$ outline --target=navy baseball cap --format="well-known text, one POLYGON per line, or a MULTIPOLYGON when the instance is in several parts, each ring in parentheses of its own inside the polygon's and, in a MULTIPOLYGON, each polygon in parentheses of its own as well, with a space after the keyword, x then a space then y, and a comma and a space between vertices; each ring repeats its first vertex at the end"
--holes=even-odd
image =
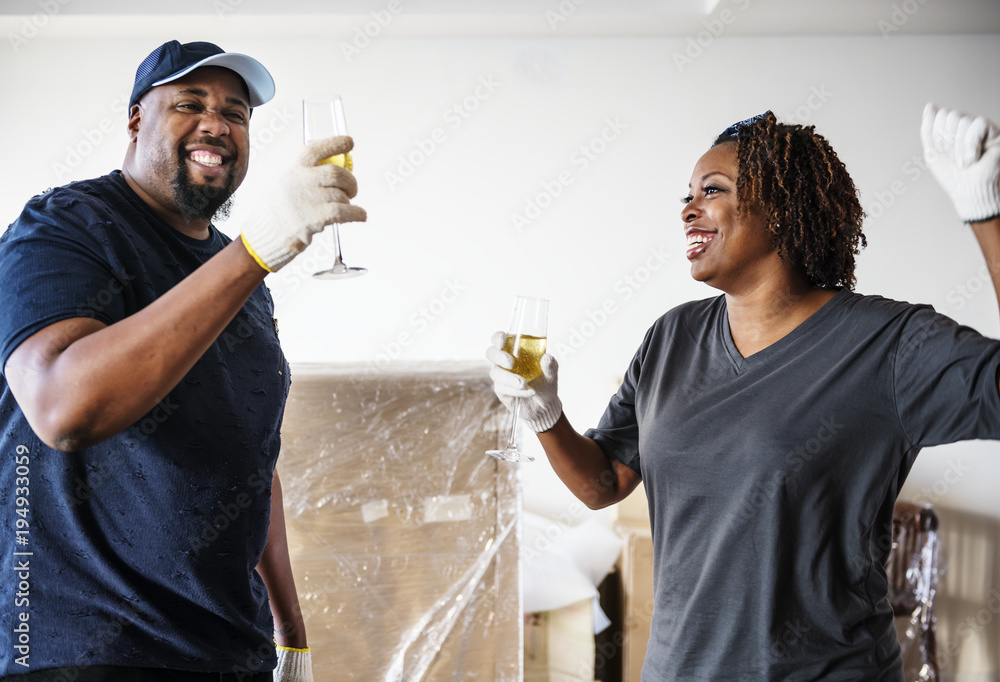
POLYGON ((194 42, 182 44, 174 40, 163 44, 150 53, 138 67, 129 104, 129 110, 150 89, 183 77, 195 69, 205 66, 218 66, 232 70, 242 78, 247 87, 250 107, 256 107, 272 99, 275 92, 274 82, 270 74, 260 62, 246 55, 237 53, 227 53, 218 46, 208 42, 194 42))

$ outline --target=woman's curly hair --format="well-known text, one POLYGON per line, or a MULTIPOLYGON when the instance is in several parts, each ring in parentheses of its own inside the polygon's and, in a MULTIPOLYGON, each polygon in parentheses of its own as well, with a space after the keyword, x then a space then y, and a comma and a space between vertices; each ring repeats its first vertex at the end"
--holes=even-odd
POLYGON ((864 214, 856 188, 844 165, 825 138, 815 132, 814 126, 779 123, 771 111, 742 123, 732 126, 717 137, 712 146, 730 142, 737 143, 739 175, 736 188, 741 212, 749 204, 757 203, 766 214, 768 230, 781 258, 799 266, 812 286, 855 288, 855 257, 867 243, 861 228, 864 214))

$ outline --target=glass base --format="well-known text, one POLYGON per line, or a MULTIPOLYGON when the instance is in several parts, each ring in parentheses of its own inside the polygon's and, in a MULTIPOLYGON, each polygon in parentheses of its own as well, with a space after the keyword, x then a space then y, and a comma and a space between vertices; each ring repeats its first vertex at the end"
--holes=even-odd
POLYGON ((489 450, 484 454, 499 460, 511 462, 530 462, 534 461, 534 457, 529 454, 523 453, 513 447, 509 447, 502 450, 489 450))
POLYGON ((332 268, 327 270, 314 273, 313 277, 319 279, 345 279, 359 276, 367 273, 367 269, 360 267, 349 267, 341 265, 336 265, 332 268))

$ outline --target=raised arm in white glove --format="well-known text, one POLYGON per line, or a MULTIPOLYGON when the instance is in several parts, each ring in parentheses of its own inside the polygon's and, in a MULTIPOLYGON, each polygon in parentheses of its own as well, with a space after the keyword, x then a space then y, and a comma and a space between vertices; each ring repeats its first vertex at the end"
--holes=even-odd
POLYGON ((966 222, 977 222, 1000 216, 1000 126, 981 116, 973 117, 954 110, 941 109, 929 102, 924 109, 921 132, 925 160, 933 174, 953 202, 960 218, 966 222))
POLYGON ((514 357, 502 349, 508 335, 504 332, 498 331, 491 338, 492 345, 486 349, 486 357, 493 365, 490 373, 495 393, 508 409, 512 411, 514 398, 520 398, 519 418, 537 434, 551 429, 559 419, 562 413, 562 404, 557 394, 557 380, 558 364, 555 358, 547 353, 542 356, 541 361, 542 374, 529 383, 519 376, 509 371, 514 365, 514 357))
POLYGON ((273 682, 314 682, 311 659, 311 653, 309 648, 301 649, 279 646, 277 648, 277 666, 273 673, 273 682))
POLYGON ((276 272, 309 246, 312 236, 331 224, 366 220, 366 214, 363 208, 349 204, 357 191, 357 183, 352 173, 334 164, 317 164, 327 158, 350 151, 353 146, 353 140, 345 135, 311 142, 303 150, 298 161, 286 174, 282 176, 244 228, 241 235, 244 245, 257 262, 269 272, 276 272))

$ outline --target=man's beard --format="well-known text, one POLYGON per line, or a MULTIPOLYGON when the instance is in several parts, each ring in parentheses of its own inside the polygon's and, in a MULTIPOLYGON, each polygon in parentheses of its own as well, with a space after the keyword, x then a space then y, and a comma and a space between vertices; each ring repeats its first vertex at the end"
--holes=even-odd
MULTIPOLYGON (((175 203, 182 217, 186 220, 209 220, 213 222, 220 222, 228 219, 233 203, 232 196, 235 190, 233 174, 229 173, 223 186, 201 185, 191 182, 187 165, 183 160, 187 154, 181 146, 178 157, 182 159, 177 172, 172 181, 172 186, 175 203)), ((235 162, 237 158, 234 153, 229 162, 235 162)))

